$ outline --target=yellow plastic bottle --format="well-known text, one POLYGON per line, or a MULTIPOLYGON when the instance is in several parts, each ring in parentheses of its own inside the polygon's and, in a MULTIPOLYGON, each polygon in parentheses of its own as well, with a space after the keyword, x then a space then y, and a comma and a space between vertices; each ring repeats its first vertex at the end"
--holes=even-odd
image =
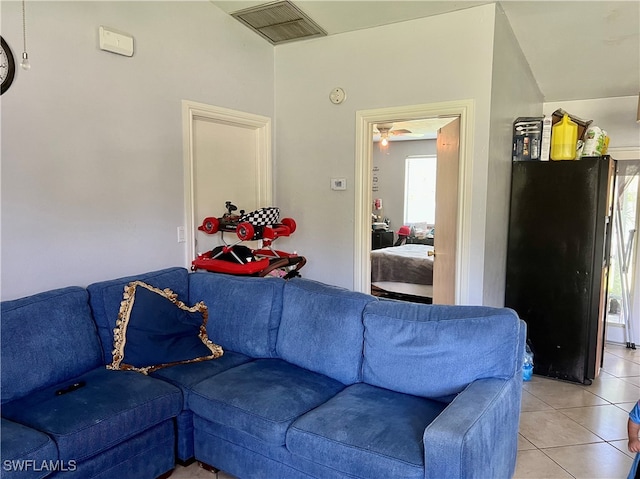
POLYGON ((577 140, 577 135, 578 127, 576 123, 571 120, 567 114, 565 114, 561 121, 557 122, 552 128, 550 156, 552 160, 575 160, 576 156, 577 140))

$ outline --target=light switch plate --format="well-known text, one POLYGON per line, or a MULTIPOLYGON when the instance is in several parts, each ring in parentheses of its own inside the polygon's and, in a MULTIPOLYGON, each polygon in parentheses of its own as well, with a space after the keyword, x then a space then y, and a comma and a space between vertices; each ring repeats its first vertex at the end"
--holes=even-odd
POLYGON ((186 242, 185 226, 178 226, 177 229, 177 239, 178 243, 182 243, 186 242))
POLYGON ((331 189, 334 190, 346 190, 347 188, 346 179, 344 178, 332 178, 331 181, 331 189))

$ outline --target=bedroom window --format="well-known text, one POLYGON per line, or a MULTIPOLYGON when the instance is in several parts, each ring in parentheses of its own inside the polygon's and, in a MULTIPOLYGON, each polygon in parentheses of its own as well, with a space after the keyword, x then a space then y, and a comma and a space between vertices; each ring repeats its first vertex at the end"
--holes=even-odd
POLYGON ((436 182, 436 171, 437 157, 434 155, 423 155, 419 156, 410 156, 405 159, 405 188, 404 211, 404 225, 415 226, 426 229, 427 225, 431 226, 435 224, 436 182))

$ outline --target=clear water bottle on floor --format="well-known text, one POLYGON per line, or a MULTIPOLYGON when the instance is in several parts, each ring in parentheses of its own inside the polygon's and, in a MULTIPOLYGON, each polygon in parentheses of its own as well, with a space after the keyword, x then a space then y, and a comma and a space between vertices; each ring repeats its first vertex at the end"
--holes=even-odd
POLYGON ((523 370, 523 381, 530 381, 532 377, 533 371, 533 354, 528 344, 527 343, 524 355, 523 370))

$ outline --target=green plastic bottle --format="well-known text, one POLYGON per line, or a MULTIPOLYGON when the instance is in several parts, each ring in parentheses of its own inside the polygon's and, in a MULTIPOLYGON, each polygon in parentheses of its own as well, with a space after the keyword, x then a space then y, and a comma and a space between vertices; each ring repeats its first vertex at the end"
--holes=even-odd
POLYGON ((566 113, 561 121, 557 122, 552 128, 550 156, 552 160, 576 160, 577 138, 578 125, 570 119, 566 113))

